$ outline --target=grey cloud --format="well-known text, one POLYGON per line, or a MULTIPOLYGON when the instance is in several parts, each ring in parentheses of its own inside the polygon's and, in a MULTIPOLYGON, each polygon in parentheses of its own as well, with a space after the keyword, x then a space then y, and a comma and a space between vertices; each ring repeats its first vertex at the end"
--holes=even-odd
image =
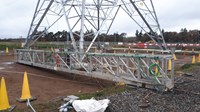
POLYGON ((13 0, 9 0, 7 1, 2 1, 0 5, 0 25, 0 38, 16 38, 20 36, 25 36, 29 27, 32 17, 32 15, 34 10, 33 1, 25 0, 17 0, 19 1, 13 0))
POLYGON ((178 31, 182 28, 187 27, 193 29, 197 28, 192 26, 199 23, 193 23, 197 20, 199 20, 200 22, 200 10, 198 10, 200 2, 199 0, 162 0, 158 2, 156 1, 153 2, 157 4, 155 6, 157 10, 157 12, 161 26, 164 26, 162 27, 169 30, 173 30, 171 29, 178 31))
MULTIPOLYGON (((196 29, 196 28, 200 29, 200 17, 200 12, 199 8, 200 0, 153 0, 154 4, 161 27, 170 31, 171 30, 179 31, 180 29, 184 27, 188 27, 190 29, 196 29)), ((29 28, 32 17, 37 0, 2 0, 0 6, 0 38, 4 37, 6 38, 13 37, 17 37, 21 36, 25 37, 29 28)), ((124 32, 131 33, 129 34, 134 35, 135 31, 134 32, 133 28, 137 28, 135 24, 130 20, 125 18, 127 17, 128 19, 128 16, 122 16, 118 18, 117 18, 113 24, 111 31, 124 32)))

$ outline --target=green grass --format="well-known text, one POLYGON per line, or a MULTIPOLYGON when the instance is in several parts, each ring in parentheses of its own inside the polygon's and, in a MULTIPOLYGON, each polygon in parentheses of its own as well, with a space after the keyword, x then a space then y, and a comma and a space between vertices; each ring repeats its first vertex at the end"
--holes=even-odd
POLYGON ((200 66, 200 63, 196 63, 192 64, 185 64, 180 68, 183 69, 189 69, 194 66, 200 66))
POLYGON ((200 67, 200 63, 196 63, 192 64, 193 63, 189 63, 185 64, 181 66, 174 66, 174 76, 178 76, 181 74, 179 73, 189 72, 193 71, 195 67, 200 67))
POLYGON ((40 49, 47 49, 54 48, 56 46, 49 44, 38 44, 34 45, 35 48, 40 49))
MULTIPOLYGON (((59 45, 59 43, 45 42, 39 42, 35 43, 32 47, 38 49, 43 49, 58 48, 64 48, 64 46, 65 48, 64 43, 60 43, 59 45)), ((0 42, 0 50, 5 50, 8 46, 9 50, 12 49, 21 49, 22 47, 21 46, 21 42, 0 42)))
POLYGON ((8 46, 8 49, 17 49, 21 48, 21 43, 19 42, 0 42, 0 50, 5 50, 8 46))
POLYGON ((93 97, 99 97, 113 94, 122 92, 131 90, 131 88, 126 86, 113 86, 115 87, 106 88, 99 91, 97 91, 94 93, 89 93, 81 94, 77 94, 77 96, 81 99, 89 99, 93 97))

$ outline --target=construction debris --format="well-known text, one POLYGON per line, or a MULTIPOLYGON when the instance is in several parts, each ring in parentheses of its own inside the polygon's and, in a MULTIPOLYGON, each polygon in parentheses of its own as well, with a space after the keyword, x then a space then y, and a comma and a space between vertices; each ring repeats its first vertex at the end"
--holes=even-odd
POLYGON ((74 95, 70 95, 63 99, 65 102, 68 102, 62 105, 58 108, 59 110, 59 112, 69 112, 67 111, 73 108, 72 105, 72 103, 74 100, 78 100, 80 98, 74 95))
POLYGON ((64 101, 69 102, 71 100, 78 100, 79 98, 79 97, 72 95, 70 95, 63 99, 64 101))
POLYGON ((93 98, 85 100, 77 100, 73 101, 72 106, 73 104, 74 109, 78 112, 104 112, 108 106, 108 105, 110 101, 109 99, 105 99, 101 100, 98 101, 93 98))
POLYGON ((93 98, 84 100, 76 100, 80 98, 79 97, 72 95, 71 95, 66 98, 64 98, 65 101, 69 101, 68 102, 62 105, 58 108, 59 112, 68 112, 69 109, 70 111, 73 107, 75 111, 80 112, 104 112, 108 106, 108 105, 110 101, 110 100, 107 99, 99 100, 98 101, 93 98))
POLYGON ((59 110, 59 112, 68 112, 68 110, 73 108, 72 105, 73 100, 71 100, 66 103, 62 105, 58 108, 59 110))

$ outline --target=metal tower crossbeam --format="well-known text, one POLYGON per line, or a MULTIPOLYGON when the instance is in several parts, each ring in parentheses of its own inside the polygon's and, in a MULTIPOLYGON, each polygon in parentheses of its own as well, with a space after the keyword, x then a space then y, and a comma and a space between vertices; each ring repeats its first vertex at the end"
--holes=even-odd
POLYGON ((62 71, 67 72, 99 78, 119 82, 123 82, 131 85, 142 86, 146 85, 147 88, 153 88, 158 87, 156 88, 162 87, 162 89, 170 89, 174 87, 174 82, 173 70, 168 71, 168 61, 172 59, 172 69, 173 67, 173 57, 170 55, 154 55, 154 56, 142 54, 123 54, 101 53, 87 53, 85 59, 80 62, 76 55, 82 55, 82 53, 69 52, 63 51, 53 51, 37 50, 19 49, 15 51, 15 58, 16 62, 20 63, 39 67, 58 71, 62 71), (159 73, 155 73, 155 67, 152 67, 152 65, 157 65, 159 73))

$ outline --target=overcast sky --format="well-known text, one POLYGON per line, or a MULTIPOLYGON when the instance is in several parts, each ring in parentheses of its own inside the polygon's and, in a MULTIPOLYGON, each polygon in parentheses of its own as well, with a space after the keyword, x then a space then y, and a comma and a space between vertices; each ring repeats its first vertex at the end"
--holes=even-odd
MULTIPOLYGON (((177 31, 179 32, 181 28, 187 28, 188 30, 199 29, 200 29, 200 9, 199 11, 200 4, 200 0, 153 0, 161 28, 165 29, 165 31, 177 31)), ((33 15, 33 14, 37 0, 1 0, 0 7, 0 38, 17 38, 21 36, 26 37, 33 15)), ((122 23, 125 24, 118 32, 121 33, 120 31, 124 32, 129 24, 130 23, 122 23)), ((129 35, 133 35, 136 33, 134 32, 129 35)))

